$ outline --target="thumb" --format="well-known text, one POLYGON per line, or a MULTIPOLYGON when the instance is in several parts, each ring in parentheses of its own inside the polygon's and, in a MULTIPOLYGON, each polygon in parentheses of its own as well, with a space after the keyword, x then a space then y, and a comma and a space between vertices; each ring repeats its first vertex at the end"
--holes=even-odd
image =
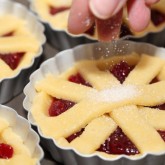
POLYGON ((89 3, 89 5, 90 9, 95 16, 100 19, 107 19, 111 17, 120 11, 120 10, 125 4, 127 0, 90 0, 89 3))

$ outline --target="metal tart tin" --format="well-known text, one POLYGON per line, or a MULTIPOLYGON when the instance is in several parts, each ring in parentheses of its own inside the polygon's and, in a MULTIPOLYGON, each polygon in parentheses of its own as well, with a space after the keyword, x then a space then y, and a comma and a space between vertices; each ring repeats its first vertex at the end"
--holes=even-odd
POLYGON ((41 65, 39 69, 34 72, 30 77, 30 81, 24 89, 25 98, 23 102, 23 106, 28 113, 28 119, 30 123, 36 127, 42 139, 43 144, 50 153, 55 160, 62 163, 66 165, 97 165, 137 165, 141 164, 142 165, 153 165, 157 164, 159 165, 163 165, 165 161, 165 151, 162 153, 152 154, 154 153, 147 153, 137 158, 121 155, 111 159, 106 158, 97 154, 85 155, 80 153, 76 150, 72 148, 67 148, 59 146, 53 138, 45 136, 44 135, 34 119, 30 111, 32 104, 34 98, 36 94, 36 91, 34 85, 40 80, 41 80, 49 73, 56 75, 60 74, 75 64, 75 62, 85 59, 93 60, 95 59, 99 59, 100 57, 105 58, 112 56, 119 55, 124 55, 129 54, 133 52, 140 54, 144 53, 148 54, 152 56, 157 56, 165 59, 165 49, 157 47, 153 45, 145 43, 138 43, 136 42, 119 40, 111 43, 103 44, 105 43, 100 43, 86 44, 75 47, 75 48, 62 51, 55 56, 47 60, 41 65))

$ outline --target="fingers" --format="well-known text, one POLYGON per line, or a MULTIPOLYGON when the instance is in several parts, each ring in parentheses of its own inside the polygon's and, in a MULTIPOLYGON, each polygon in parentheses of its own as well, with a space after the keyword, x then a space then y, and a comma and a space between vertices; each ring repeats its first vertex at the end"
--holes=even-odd
POLYGON ((131 27, 134 31, 141 31, 145 29, 149 23, 150 19, 150 10, 148 6, 146 5, 144 0, 129 0, 128 3, 128 15, 129 23, 131 27))
POLYGON ((156 3, 160 0, 145 0, 146 5, 151 5, 156 3))
POLYGON ((94 22, 94 17, 90 11, 89 6, 89 0, 74 0, 71 8, 69 17, 68 22, 68 31, 73 34, 80 34, 84 32, 92 26, 94 22))
POLYGON ((150 18, 150 11, 149 6, 159 1, 160 0, 73 0, 73 4, 70 13, 68 21, 68 31, 73 34, 80 34, 88 30, 93 24, 95 20, 96 17, 97 19, 97 26, 99 38, 100 40, 107 41, 113 38, 116 38, 120 30, 120 26, 116 26, 120 24, 121 24, 121 20, 122 16, 121 15, 120 16, 122 7, 127 3, 128 9, 128 16, 130 25, 133 30, 138 32, 144 30, 147 26, 149 22, 150 18))
POLYGON ((128 0, 90 0, 89 3, 90 8, 92 12, 97 18, 102 19, 107 19, 111 17, 117 13, 119 12, 119 11, 123 6, 126 2, 128 0))
POLYGON ((122 19, 122 10, 120 10, 116 15, 111 18, 110 18, 106 20, 97 19, 96 22, 97 29, 98 35, 98 39, 101 41, 105 41, 105 42, 113 40, 117 38, 118 38, 119 32, 120 34, 120 30, 122 19))

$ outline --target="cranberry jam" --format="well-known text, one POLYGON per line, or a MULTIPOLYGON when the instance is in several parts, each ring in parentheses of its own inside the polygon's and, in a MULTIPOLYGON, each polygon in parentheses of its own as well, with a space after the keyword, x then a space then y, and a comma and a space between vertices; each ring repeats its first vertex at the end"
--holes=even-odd
POLYGON ((132 69, 133 71, 134 66, 132 66, 128 65, 128 63, 124 61, 120 61, 118 64, 114 65, 112 69, 110 71, 120 82, 122 84, 127 76, 128 76, 131 71, 132 69))
POLYGON ((78 83, 76 84, 81 84, 87 86, 92 87, 91 84, 90 84, 84 80, 84 79, 80 74, 80 73, 75 74, 77 75, 71 75, 68 80, 71 82, 78 83))
POLYGON ((1 36, 4 37, 8 37, 13 36, 14 32, 9 32, 3 35, 1 36))
POLYGON ((100 151, 110 154, 117 154, 134 155, 139 153, 139 152, 137 148, 135 146, 122 131, 119 127, 109 136, 109 138, 103 143, 105 144, 102 144, 98 150, 99 151, 100 151))
POLYGON ((1 143, 0 146, 0 158, 5 159, 7 159, 12 158, 14 151, 12 147, 12 146, 9 145, 4 143, 1 143))
POLYGON ((73 134, 66 138, 66 139, 69 143, 73 140, 78 137, 83 133, 84 129, 83 127, 80 131, 73 134))
POLYGON ((73 106, 74 106, 75 102, 74 104, 73 102, 61 99, 53 98, 53 100, 51 104, 51 106, 50 106, 48 111, 50 116, 57 116, 64 112, 73 106))
POLYGON ((13 70, 17 68, 17 67, 20 62, 20 61, 25 53, 23 52, 19 52, 21 53, 10 53, 3 55, 4 54, 0 54, 0 58, 13 70))
POLYGON ((50 6, 49 9, 49 13, 52 15, 54 15, 61 12, 69 9, 70 8, 65 6, 61 7, 56 7, 50 6))
POLYGON ((152 9, 151 12, 151 19, 154 25, 157 26, 165 22, 165 14, 160 12, 160 11, 152 9))

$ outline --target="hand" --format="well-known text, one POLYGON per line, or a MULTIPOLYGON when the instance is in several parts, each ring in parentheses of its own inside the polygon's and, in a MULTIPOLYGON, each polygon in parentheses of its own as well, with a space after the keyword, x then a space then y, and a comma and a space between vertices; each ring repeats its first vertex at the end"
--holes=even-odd
POLYGON ((104 41, 109 41, 115 38, 117 38, 120 32, 120 28, 122 21, 122 16, 123 8, 126 4, 127 6, 128 12, 128 16, 129 24, 132 29, 137 32, 144 30, 147 26, 150 20, 150 6, 155 3, 159 1, 160 0, 73 0, 73 2, 70 13, 68 21, 68 31, 73 34, 80 34, 86 31, 87 30, 96 22, 97 29, 98 35, 99 40, 104 41))

